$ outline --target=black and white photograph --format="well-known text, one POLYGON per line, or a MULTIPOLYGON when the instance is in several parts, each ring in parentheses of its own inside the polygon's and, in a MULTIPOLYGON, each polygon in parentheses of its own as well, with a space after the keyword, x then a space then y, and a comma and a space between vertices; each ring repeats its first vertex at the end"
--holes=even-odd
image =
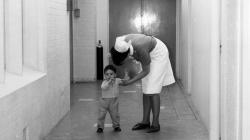
POLYGON ((250 134, 250 0, 0 0, 0 140, 250 140, 250 134))

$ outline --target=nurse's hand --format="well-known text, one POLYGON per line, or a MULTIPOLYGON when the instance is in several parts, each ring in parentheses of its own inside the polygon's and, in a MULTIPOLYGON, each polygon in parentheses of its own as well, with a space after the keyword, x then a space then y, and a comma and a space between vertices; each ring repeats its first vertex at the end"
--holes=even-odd
POLYGON ((125 79, 122 79, 121 81, 121 85, 124 86, 130 85, 129 84, 129 80, 125 79))

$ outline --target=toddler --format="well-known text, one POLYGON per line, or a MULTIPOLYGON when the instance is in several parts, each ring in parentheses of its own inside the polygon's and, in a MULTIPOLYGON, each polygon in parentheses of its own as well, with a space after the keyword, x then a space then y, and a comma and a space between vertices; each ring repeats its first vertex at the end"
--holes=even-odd
POLYGON ((102 96, 99 100, 99 113, 98 118, 97 133, 102 133, 104 128, 105 117, 107 112, 109 112, 110 115, 112 120, 113 127, 115 132, 120 132, 121 130, 120 125, 119 106, 118 95, 119 97, 119 84, 123 83, 122 82, 121 79, 117 78, 116 77, 116 68, 112 65, 107 65, 104 69, 104 79, 101 85, 102 92, 102 96))

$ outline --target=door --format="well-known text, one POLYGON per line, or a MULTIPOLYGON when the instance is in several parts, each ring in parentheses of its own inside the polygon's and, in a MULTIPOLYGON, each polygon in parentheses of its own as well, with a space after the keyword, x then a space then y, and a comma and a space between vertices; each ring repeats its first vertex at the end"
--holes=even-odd
MULTIPOLYGON (((120 1, 114 0, 110 0, 109 3, 109 43, 111 48, 114 45, 116 37, 124 34, 135 33, 143 33, 148 35, 152 35, 162 40, 167 46, 169 50, 170 55, 170 59, 174 73, 175 75, 175 69, 176 35, 176 0, 156 0, 152 1, 148 0, 126 0, 120 1)), ((129 70, 132 76, 135 71, 137 71, 132 68, 129 70)), ((118 75, 123 73, 118 71, 118 75)))
POLYGON ((175 76, 176 58, 176 0, 153 0, 155 1, 149 0, 141 0, 145 2, 144 3, 143 10, 145 15, 156 15, 157 18, 156 23, 151 24, 150 28, 145 27, 144 32, 145 34, 152 35, 158 38, 164 42, 167 45, 169 52, 170 59, 172 67, 175 76))

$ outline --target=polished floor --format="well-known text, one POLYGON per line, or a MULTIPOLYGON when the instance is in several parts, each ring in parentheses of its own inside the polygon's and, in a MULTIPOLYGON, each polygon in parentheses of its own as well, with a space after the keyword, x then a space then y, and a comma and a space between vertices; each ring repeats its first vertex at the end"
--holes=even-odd
POLYGON ((100 82, 94 82, 90 83, 79 83, 72 85, 71 98, 71 110, 58 124, 44 140, 208 140, 208 133, 204 126, 199 119, 199 117, 193 108, 188 96, 183 94, 177 83, 163 89, 161 95, 161 108, 160 119, 161 131, 157 133, 145 133, 145 130, 137 131, 131 131, 132 126, 142 119, 142 102, 141 85, 138 83, 125 87, 121 87, 120 96, 120 102, 119 106, 122 132, 114 132, 111 124, 111 120, 109 114, 107 114, 106 119, 104 133, 98 134, 96 132, 97 106, 97 100, 101 94, 100 87, 100 82))

